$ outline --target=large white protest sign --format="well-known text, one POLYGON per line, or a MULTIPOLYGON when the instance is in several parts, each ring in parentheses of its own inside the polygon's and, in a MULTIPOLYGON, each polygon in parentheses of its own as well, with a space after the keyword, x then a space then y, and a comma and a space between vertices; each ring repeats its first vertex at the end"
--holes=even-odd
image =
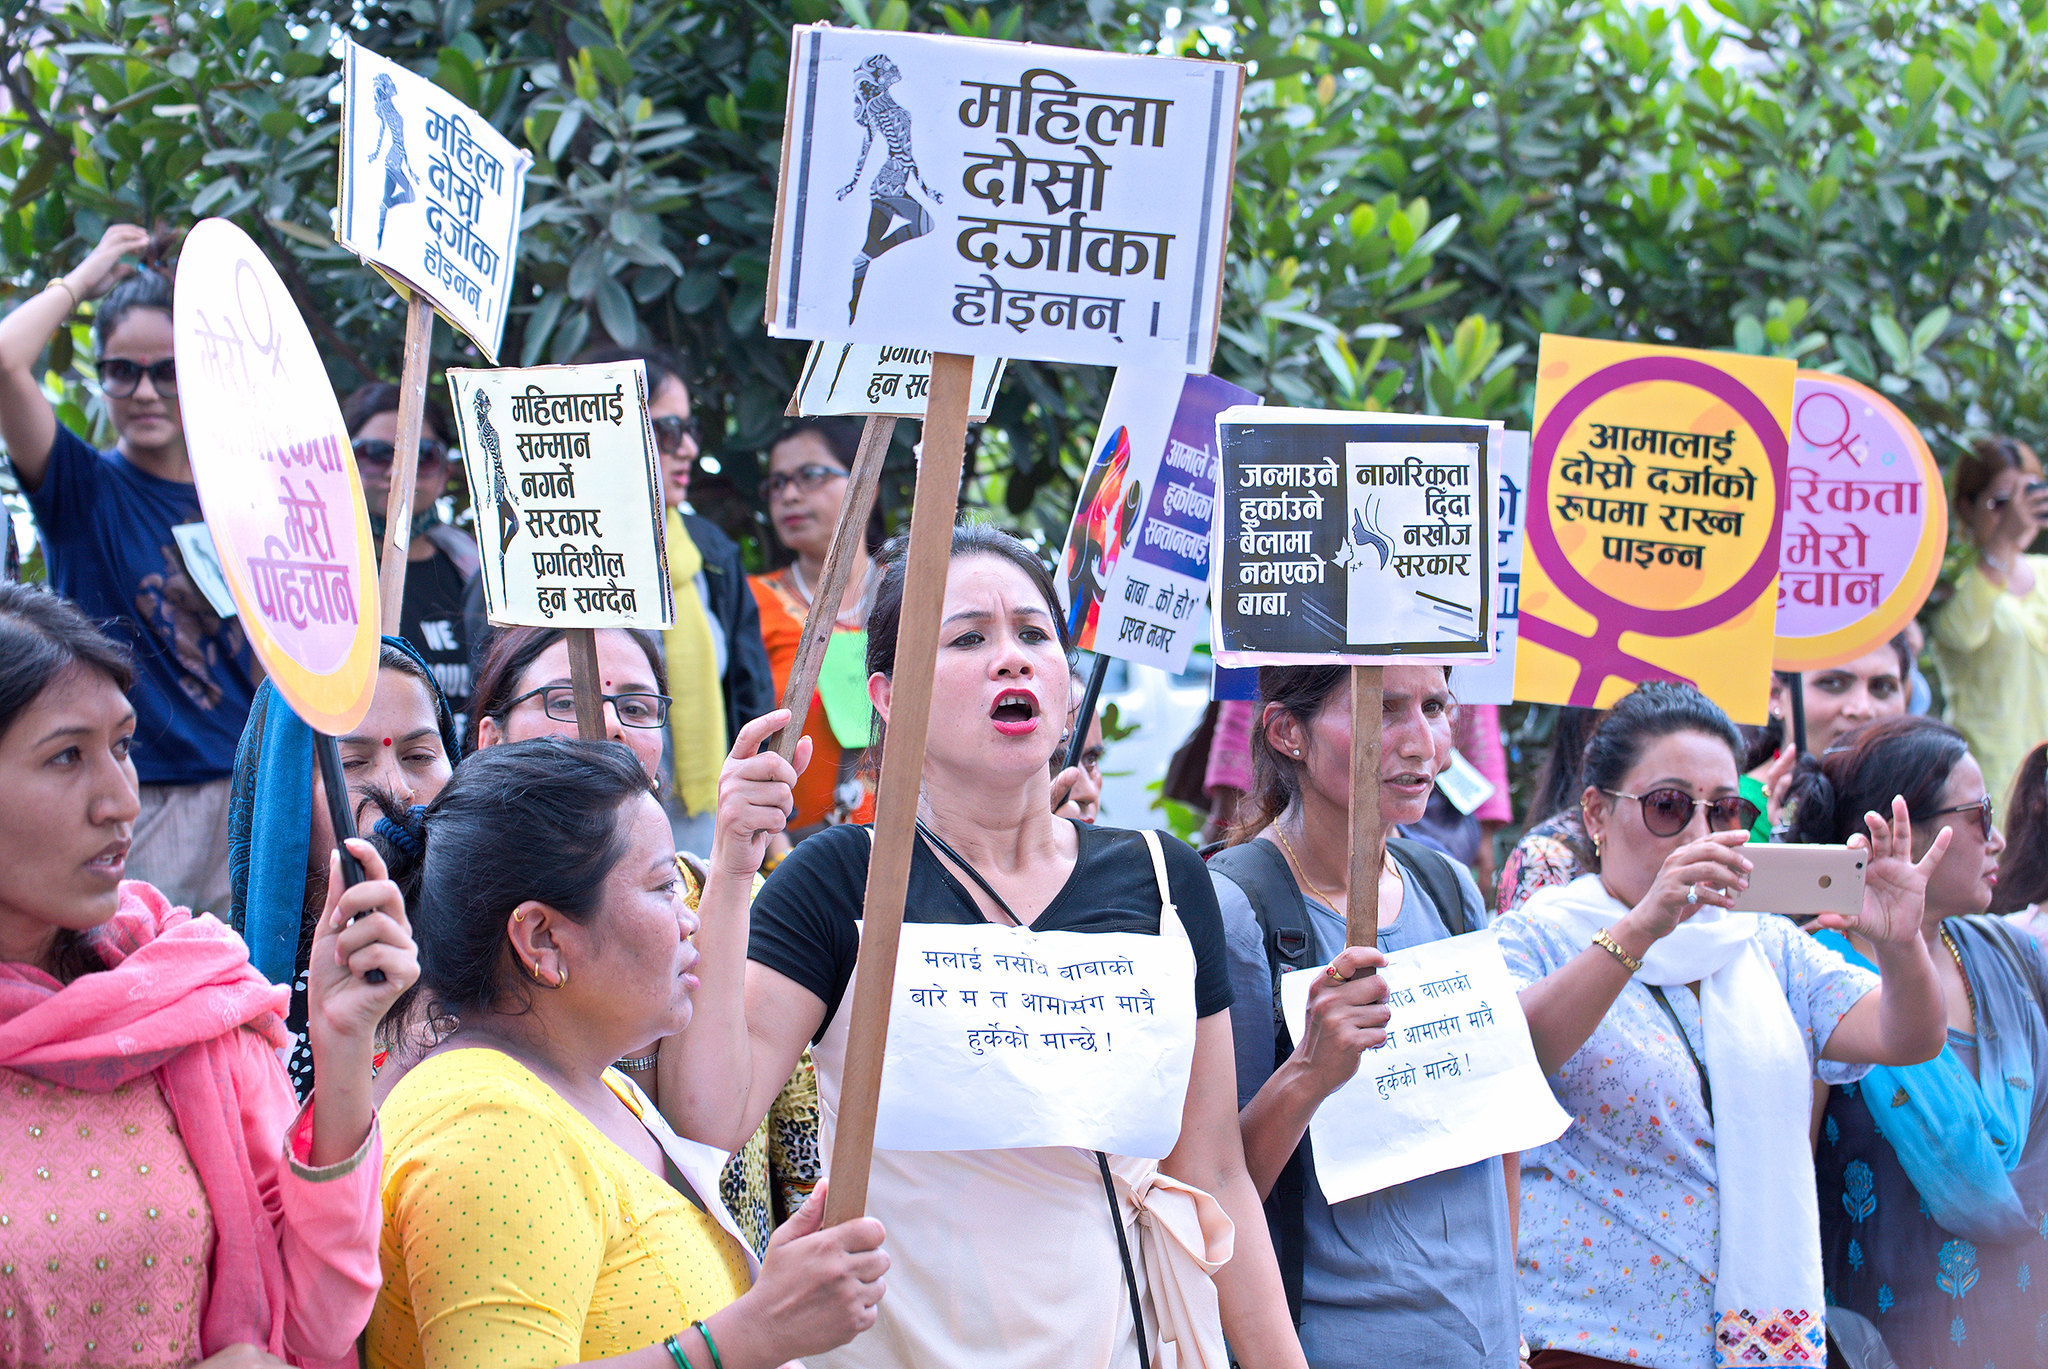
POLYGON ((666 562, 659 462, 647 413, 644 366, 633 361, 608 364, 493 370, 450 369, 446 375, 473 487, 486 604, 493 623, 584 628, 665 628, 672 623, 672 594, 666 562))
MULTIPOLYGON (((931 352, 914 348, 856 343, 814 343, 809 351, 789 411, 792 416, 878 416, 922 420, 926 413, 931 371, 931 352)), ((975 357, 970 388, 969 422, 986 422, 1007 363, 1000 357, 975 357)))
MULTIPOLYGON (((1384 969, 1391 1017, 1386 1045, 1364 1054, 1356 1075, 1319 1105, 1310 1122, 1317 1180, 1329 1201, 1339 1202, 1410 1180, 1553 1141, 1570 1125, 1539 1068, 1524 1017, 1494 932, 1483 931, 1392 952, 1384 969)), ((1302 1039, 1309 991, 1322 967, 1283 975, 1281 993, 1284 1018, 1296 1041, 1302 1039)))
POLYGON ((1176 1143, 1194 1056, 1193 952, 1177 925, 1158 934, 1039 931, 1017 926, 904 923, 888 1023, 875 1146, 895 1150, 965 1150, 1073 1146, 1133 1157, 1164 1158, 1176 1143))
POLYGON ((795 29, 766 319, 772 335, 904 345, 959 354, 1206 371, 1214 348, 1243 68, 1235 64, 1078 51, 1015 43, 818 25, 795 29))
POLYGON ((1077 648, 1179 673, 1186 668, 1206 599, 1216 495, 1215 419, 1226 407, 1258 403, 1258 396, 1214 377, 1127 366, 1117 369, 1059 564, 1071 640, 1077 648))
POLYGON ((1212 635, 1218 662, 1227 665, 1417 661, 1455 664, 1492 656, 1493 578, 1491 475, 1502 434, 1501 424, 1468 420, 1326 411, 1240 407, 1223 412, 1216 424, 1222 466, 1212 635))
POLYGON ((1519 612, 1520 575, 1531 435, 1525 432, 1505 432, 1501 460, 1496 472, 1495 543, 1497 550, 1495 596, 1495 653, 1493 661, 1457 669, 1455 691, 1461 702, 1498 705, 1512 702, 1519 612))
POLYGON ((512 287, 525 177, 533 158, 500 135, 484 118, 432 82, 352 42, 345 42, 338 237, 343 245, 429 301, 495 364, 512 287))

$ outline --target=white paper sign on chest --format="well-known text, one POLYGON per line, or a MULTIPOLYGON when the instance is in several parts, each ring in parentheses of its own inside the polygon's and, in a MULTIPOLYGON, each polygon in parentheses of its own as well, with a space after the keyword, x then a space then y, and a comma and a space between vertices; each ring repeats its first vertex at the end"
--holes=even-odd
POLYGON ((635 361, 609 364, 490 370, 449 369, 446 377, 473 483, 481 570, 490 620, 498 624, 587 628, 665 628, 673 622, 673 602, 665 552, 665 515, 657 453, 647 413, 644 366, 635 361))
POLYGON ((428 80, 352 42, 345 42, 338 236, 343 245, 427 300, 495 364, 509 303, 523 203, 524 180, 533 158, 497 132, 483 117, 428 80))
POLYGON ((1214 348, 1243 68, 1237 64, 1080 51, 1016 43, 816 25, 795 29, 766 321, 775 336, 912 345, 937 351, 1074 363, 1207 369, 1214 348))
MULTIPOLYGON (((1537 1065, 1526 1022, 1494 932, 1483 931, 1392 952, 1384 969, 1391 1017, 1386 1045, 1364 1054, 1356 1076, 1324 1100, 1309 1122, 1317 1179, 1328 1200, 1337 1203, 1425 1176, 1554 1141, 1570 1124, 1537 1065)), ((1296 1041, 1304 1031, 1309 990, 1323 968, 1289 972, 1281 982, 1282 1012, 1296 1041)))

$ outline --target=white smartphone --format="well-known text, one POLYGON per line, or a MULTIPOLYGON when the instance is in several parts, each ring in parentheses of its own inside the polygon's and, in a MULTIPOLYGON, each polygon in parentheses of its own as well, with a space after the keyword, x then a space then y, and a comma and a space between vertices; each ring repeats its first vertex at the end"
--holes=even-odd
POLYGON ((1851 917, 1862 909, 1868 851, 1841 845, 1775 843, 1742 846, 1739 850, 1754 866, 1738 906, 1748 910, 1787 915, 1802 923, 1827 912, 1851 917))

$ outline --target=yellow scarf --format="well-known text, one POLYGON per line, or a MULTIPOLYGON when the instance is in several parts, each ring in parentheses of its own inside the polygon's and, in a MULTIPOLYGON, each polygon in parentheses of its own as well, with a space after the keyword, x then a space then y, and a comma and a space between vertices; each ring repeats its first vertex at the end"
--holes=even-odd
POLYGON ((689 536, 676 509, 667 511, 666 551, 674 604, 675 623, 664 635, 668 686, 672 701, 669 714, 674 770, 674 791, 691 817, 711 811, 716 805, 718 777, 727 752, 725 712, 721 684, 716 671, 713 632, 695 581, 703 568, 703 556, 689 536))

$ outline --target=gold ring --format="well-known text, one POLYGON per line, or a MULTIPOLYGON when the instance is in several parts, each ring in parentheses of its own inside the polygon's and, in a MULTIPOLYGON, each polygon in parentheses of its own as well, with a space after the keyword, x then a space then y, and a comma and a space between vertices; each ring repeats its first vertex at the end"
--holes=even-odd
POLYGON ((1349 981, 1349 976, 1339 973, 1334 965, 1326 967, 1325 973, 1334 981, 1340 983, 1345 983, 1349 981))

